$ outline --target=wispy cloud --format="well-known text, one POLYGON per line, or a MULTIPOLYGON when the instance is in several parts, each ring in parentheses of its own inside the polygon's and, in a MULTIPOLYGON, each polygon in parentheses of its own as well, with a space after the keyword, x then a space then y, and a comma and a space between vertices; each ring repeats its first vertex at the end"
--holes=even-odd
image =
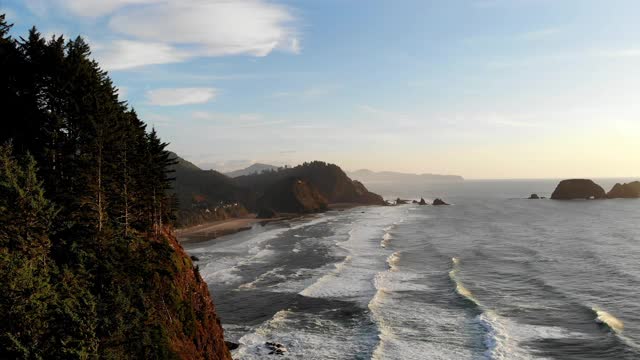
POLYGON ((281 91, 272 93, 269 97, 274 98, 289 98, 303 100, 311 100, 321 98, 330 94, 339 87, 337 86, 313 86, 305 88, 299 91, 281 91))
POLYGON ((281 119, 273 119, 257 113, 241 113, 237 114, 233 113, 206 112, 202 111, 197 111, 192 114, 192 119, 204 121, 208 122, 212 125, 221 128, 237 129, 244 128, 252 128, 276 126, 281 125, 286 123, 286 121, 281 119))
POLYGON ((551 28, 546 28, 529 31, 522 33, 518 37, 525 40, 536 40, 545 39, 554 35, 560 33, 560 28, 554 27, 549 27, 551 28))
POLYGON ((265 56, 276 50, 297 54, 301 51, 300 36, 295 28, 297 20, 290 8, 265 0, 114 0, 59 0, 55 1, 39 0, 27 0, 26 5, 35 14, 42 17, 60 8, 78 16, 88 18, 105 28, 101 29, 110 44, 97 51, 97 57, 106 69, 116 71, 148 65, 181 62, 197 57, 212 57, 232 55, 265 56))
POLYGON ((196 111, 192 113, 192 118, 198 120, 212 121, 219 122, 225 122, 229 121, 234 122, 238 122, 259 121, 264 119, 263 115, 255 113, 251 113, 233 114, 213 112, 196 111))
POLYGON ((215 98, 217 91, 213 88, 163 88, 159 89, 151 90, 146 93, 149 104, 160 106, 174 106, 205 103, 215 98))
POLYGON ((602 57, 613 58, 631 58, 640 57, 640 48, 630 48, 626 49, 615 49, 603 50, 595 52, 595 54, 602 57))
POLYGON ((114 41, 107 45, 96 44, 96 56, 100 61, 101 65, 108 70, 120 70, 134 68, 149 65, 175 63, 183 61, 189 58, 192 55, 186 52, 180 51, 169 45, 164 43, 123 40, 114 41))

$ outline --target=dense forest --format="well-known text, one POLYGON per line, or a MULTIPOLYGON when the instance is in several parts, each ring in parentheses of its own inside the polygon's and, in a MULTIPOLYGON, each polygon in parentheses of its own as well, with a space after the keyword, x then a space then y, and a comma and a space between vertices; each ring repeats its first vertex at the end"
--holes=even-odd
POLYGON ((113 358, 230 358, 222 337, 222 331, 205 283, 171 233, 175 202, 168 194, 172 179, 170 168, 174 163, 165 143, 118 96, 118 91, 108 76, 90 56, 90 48, 82 38, 67 40, 60 36, 46 39, 33 27, 24 39, 10 36, 11 27, 2 14, 0 21, 0 104, 4 114, 0 136, 0 323, 0 358, 113 358))

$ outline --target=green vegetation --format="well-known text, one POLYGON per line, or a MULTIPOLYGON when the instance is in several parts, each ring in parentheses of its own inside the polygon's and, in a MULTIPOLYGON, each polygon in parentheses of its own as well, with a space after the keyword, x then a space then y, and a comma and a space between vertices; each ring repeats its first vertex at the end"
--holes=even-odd
POLYGON ((206 286, 186 255, 170 233, 168 226, 173 220, 174 201, 167 194, 172 181, 169 168, 173 161, 163 142, 118 97, 116 89, 107 75, 90 56, 89 46, 80 37, 70 41, 58 36, 45 41, 34 27, 25 39, 12 39, 4 16, 0 16, 0 103, 4 116, 0 140, 0 358, 47 359, 128 358, 229 358, 206 286))

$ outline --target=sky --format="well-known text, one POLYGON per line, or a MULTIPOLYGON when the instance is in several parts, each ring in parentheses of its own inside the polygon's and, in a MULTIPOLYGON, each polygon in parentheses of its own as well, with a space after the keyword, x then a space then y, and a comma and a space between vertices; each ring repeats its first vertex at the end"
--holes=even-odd
POLYGON ((92 53, 120 89, 120 95, 181 156, 207 169, 233 170, 258 162, 280 165, 319 160, 335 163, 348 170, 366 169, 424 173, 455 174, 474 179, 596 177, 640 177, 640 39, 640 3, 636 0, 457 0, 439 1, 417 0, 315 0, 301 1, 229 0, 0 0, 0 9, 14 25, 13 35, 23 36, 33 24, 45 35, 84 36, 92 47, 92 53))

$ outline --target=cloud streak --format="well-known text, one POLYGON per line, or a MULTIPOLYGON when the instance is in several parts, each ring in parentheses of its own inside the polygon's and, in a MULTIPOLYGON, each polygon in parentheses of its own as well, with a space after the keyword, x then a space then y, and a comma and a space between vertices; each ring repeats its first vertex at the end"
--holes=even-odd
POLYGON ((182 62, 191 57, 188 52, 180 51, 169 45, 164 43, 123 40, 118 40, 106 45, 97 44, 96 49, 96 57, 100 60, 101 66, 109 70, 120 70, 136 68, 148 65, 166 64, 182 62))
POLYGON ((200 104, 208 102, 215 98, 217 91, 213 88, 162 88, 148 91, 146 95, 149 104, 159 106, 176 106, 194 104, 200 104))
POLYGON ((28 7, 36 14, 43 17, 49 12, 59 8, 81 17, 97 19, 99 24, 106 24, 104 42, 110 44, 98 49, 96 56, 107 70, 113 71, 130 69, 148 65, 177 63, 200 57, 214 57, 236 55, 264 57, 276 50, 296 54, 301 51, 300 37, 295 26, 297 21, 290 8, 264 0, 109 0, 58 0, 53 3, 41 0, 28 0, 28 7))

